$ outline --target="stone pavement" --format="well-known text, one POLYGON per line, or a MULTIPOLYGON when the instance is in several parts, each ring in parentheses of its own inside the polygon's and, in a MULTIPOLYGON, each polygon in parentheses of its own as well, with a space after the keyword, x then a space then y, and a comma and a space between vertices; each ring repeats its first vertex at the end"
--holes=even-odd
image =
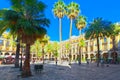
POLYGON ((40 73, 35 73, 33 67, 33 65, 31 65, 31 68, 33 76, 28 78, 24 78, 18 77, 16 76, 20 74, 20 72, 18 68, 13 68, 13 65, 1 65, 0 68, 0 80, 120 80, 120 64, 118 65, 112 65, 112 64, 108 67, 106 67, 106 65, 103 67, 99 66, 101 67, 96 67, 96 64, 94 63, 92 63, 88 65, 84 63, 84 64, 79 65, 75 63, 70 66, 65 63, 62 64, 57 66, 53 64, 52 64, 48 63, 50 64, 45 64, 44 66, 44 70, 40 73))

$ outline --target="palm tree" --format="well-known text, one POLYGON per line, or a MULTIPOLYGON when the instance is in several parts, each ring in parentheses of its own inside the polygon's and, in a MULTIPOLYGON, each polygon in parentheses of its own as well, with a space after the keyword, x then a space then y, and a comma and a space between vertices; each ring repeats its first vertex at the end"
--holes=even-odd
POLYGON ((40 43, 42 48, 42 55, 43 65, 44 63, 44 52, 45 54, 44 49, 45 45, 48 43, 49 39, 49 37, 45 35, 44 38, 39 40, 40 43))
POLYGON ((94 19, 94 20, 89 26, 86 30, 85 37, 87 39, 92 39, 96 38, 97 42, 97 47, 98 51, 97 54, 98 52, 97 61, 97 66, 99 66, 100 55, 99 42, 99 38, 107 36, 109 36, 109 32, 108 32, 110 28, 111 22, 103 20, 102 18, 98 18, 94 19))
POLYGON ((79 56, 78 61, 80 66, 81 62, 82 56, 81 58, 82 54, 82 47, 86 46, 85 45, 85 40, 83 38, 79 38, 79 45, 78 43, 79 49, 79 56))
POLYGON ((19 60, 20 48, 20 41, 18 37, 17 36, 16 45, 16 49, 15 62, 15 68, 19 68, 19 60))
POLYGON ((57 42, 54 42, 53 45, 53 54, 55 58, 56 66, 57 64, 58 52, 59 46, 57 42))
POLYGON ((116 50, 117 48, 116 49, 116 44, 115 40, 116 42, 115 36, 119 34, 120 30, 120 24, 119 23, 115 23, 111 25, 111 29, 110 33, 111 31, 110 37, 112 38, 112 42, 113 46, 112 48, 114 56, 113 54, 113 61, 115 62, 117 59, 117 57, 115 57, 116 50))
POLYGON ((39 60, 40 55, 41 51, 40 52, 41 49, 39 40, 34 41, 36 42, 31 46, 31 51, 32 53, 36 53, 37 60, 39 60))
POLYGON ((48 43, 45 47, 45 51, 48 55, 49 53, 49 61, 51 58, 51 54, 53 50, 52 43, 48 42, 48 43))
MULTIPOLYGON (((60 43, 62 40, 62 19, 66 13, 66 7, 65 3, 61 0, 57 0, 59 1, 55 3, 54 6, 53 10, 55 17, 56 15, 59 19, 59 31, 60 43)), ((61 59, 61 54, 62 54, 60 51, 60 57, 61 59)))
POLYGON ((0 22, 0 33, 4 32, 5 30, 10 29, 10 34, 11 32, 14 36, 14 34, 18 34, 16 35, 20 37, 21 42, 26 44, 26 55, 25 55, 26 57, 24 63, 22 74, 22 77, 28 77, 32 75, 31 73, 30 66, 30 47, 34 42, 37 38, 43 38, 43 37, 46 33, 46 29, 42 27, 44 26, 48 26, 49 24, 49 20, 44 17, 43 12, 45 8, 45 7, 44 3, 40 2, 37 0, 22 1, 23 0, 18 1, 14 0, 11 0, 12 6, 13 4, 12 8, 15 10, 7 10, 5 11, 3 17, 2 15, 2 20, 0 22))
POLYGON ((81 35, 81 29, 83 29, 86 25, 87 24, 86 21, 86 17, 84 16, 78 16, 75 22, 76 26, 79 31, 79 35, 81 35))
MULTIPOLYGON (((69 5, 68 3, 67 10, 67 15, 70 20, 70 29, 69 38, 71 38, 72 34, 72 25, 73 19, 75 19, 78 15, 80 11, 79 9, 79 5, 77 3, 73 2, 72 1, 69 5)), ((69 54, 69 56, 70 54, 69 59, 71 55, 71 48, 69 54)), ((68 61, 70 61, 69 64, 71 64, 71 60, 68 61)))
MULTIPOLYGON (((86 17, 84 16, 78 16, 75 22, 76 26, 79 31, 79 35, 81 35, 81 29, 85 27, 87 23, 86 22, 86 17)), ((79 60, 79 64, 81 64, 81 47, 85 46, 83 45, 84 43, 84 41, 81 37, 79 47, 79 55, 80 59, 79 60)))
MULTIPOLYGON (((20 17, 18 13, 16 11, 4 9, 2 10, 0 10, 0 14, 1 12, 0 17, 4 19, 5 20, 0 20, 0 27, 2 30, 0 31, 0 35, 1 34, 6 30, 8 29, 9 31, 9 27, 14 27, 16 25, 17 21, 20 17), (12 17, 13 17, 13 18, 12 19, 12 17), (10 20, 10 18, 11 18, 11 19, 10 20), (4 28, 3 29, 3 27, 4 27, 4 28)), ((18 68, 19 66, 19 57, 20 47, 20 43, 18 37, 16 41, 17 41, 16 55, 15 58, 15 68, 18 68)), ((13 36, 18 36, 14 33, 12 33, 13 36)), ((15 31, 15 30, 14 29, 14 31, 15 31)), ((11 34, 11 33, 10 32, 10 34, 11 34)))
POLYGON ((71 52, 71 48, 70 50, 71 47, 70 42, 67 42, 65 45, 65 47, 67 51, 69 54, 69 60, 68 58, 69 62, 69 65, 71 65, 71 57, 72 59, 71 52))
POLYGON ((67 9, 67 15, 70 20, 70 31, 69 38, 71 38, 72 34, 72 23, 73 19, 75 19, 78 15, 80 11, 79 8, 79 4, 78 4, 74 2, 70 2, 72 3, 68 4, 67 9))

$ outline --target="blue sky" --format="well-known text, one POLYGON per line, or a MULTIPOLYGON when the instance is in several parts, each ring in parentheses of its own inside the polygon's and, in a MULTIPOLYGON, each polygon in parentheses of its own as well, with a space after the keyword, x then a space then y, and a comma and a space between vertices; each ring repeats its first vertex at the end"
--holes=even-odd
MULTIPOLYGON (((68 4, 72 1, 78 3, 80 6, 81 13, 79 14, 82 15, 80 14, 85 15, 87 18, 87 23, 91 22, 94 18, 98 17, 102 17, 103 19, 108 20, 114 22, 120 22, 120 0, 62 0, 67 4, 68 4)), ((50 37, 51 40, 55 40, 59 41, 59 29, 58 18, 54 16, 53 12, 52 14, 52 9, 55 2, 59 0, 42 0, 47 6, 47 7, 45 11, 45 13, 46 17, 50 19, 51 23, 49 28, 47 28, 47 33, 50 37)), ((63 40, 65 40, 69 38, 69 27, 70 21, 67 16, 65 16, 62 21, 62 36, 63 40)), ((0 9, 5 8, 9 8, 10 6, 9 2, 8 1, 10 0, 0 0, 0 9)), ((73 22, 73 28, 72 35, 74 35, 78 36, 79 34, 78 30, 75 27, 73 22)))

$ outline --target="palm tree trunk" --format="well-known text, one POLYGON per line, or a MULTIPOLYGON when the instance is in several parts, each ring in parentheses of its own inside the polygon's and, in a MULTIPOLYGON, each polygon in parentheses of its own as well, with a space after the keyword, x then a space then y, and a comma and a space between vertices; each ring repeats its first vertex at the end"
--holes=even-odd
POLYGON ((113 36, 113 41, 112 39, 113 47, 113 55, 114 53, 113 58, 113 59, 114 64, 116 59, 115 54, 116 53, 115 50, 116 49, 115 42, 115 36, 113 36))
POLYGON ((72 19, 70 19, 70 31, 69 38, 71 38, 72 34, 72 19))
MULTIPOLYGON (((63 19, 59 18, 59 31, 60 43, 61 43, 62 39, 62 20, 63 19)), ((62 45, 61 45, 60 54, 60 62, 61 64, 62 52, 62 45)))
MULTIPOLYGON (((70 19, 70 28, 69 39, 71 38, 72 34, 72 19, 70 19)), ((69 58, 69 64, 71 64, 71 48, 70 46, 69 58)))
POLYGON ((79 31, 79 35, 81 36, 81 28, 79 31))
POLYGON ((44 46, 42 46, 42 55, 43 65, 44 63, 44 46))
POLYGON ((62 41, 62 20, 63 19, 59 18, 59 30, 60 42, 62 41))
POLYGON ((79 66, 81 63, 81 47, 79 47, 79 66))
POLYGON ((55 57, 55 60, 57 66, 57 57, 55 57))
POLYGON ((71 65, 71 56, 72 58, 71 52, 71 48, 69 51, 69 65, 71 65))
POLYGON ((26 52, 24 64, 23 68, 22 77, 28 77, 32 75, 30 68, 30 44, 26 44, 26 52))
MULTIPOLYGON (((81 47, 79 45, 79 61, 78 62, 80 66, 81 63, 81 58, 82 60, 81 55, 81 47)), ((80 38, 81 36, 81 30, 80 28, 79 32, 80 38)))
POLYGON ((100 54, 99 45, 99 37, 97 37, 97 47, 98 51, 97 62, 97 67, 99 67, 100 58, 100 54))
POLYGON ((38 48, 36 49, 37 57, 37 63, 39 61, 38 52, 38 48))
POLYGON ((16 48, 18 49, 16 49, 15 62, 15 68, 19 68, 19 60, 20 48, 20 41, 18 37, 17 39, 17 47, 16 48))
POLYGON ((49 54, 49 59, 50 61, 51 52, 49 54))

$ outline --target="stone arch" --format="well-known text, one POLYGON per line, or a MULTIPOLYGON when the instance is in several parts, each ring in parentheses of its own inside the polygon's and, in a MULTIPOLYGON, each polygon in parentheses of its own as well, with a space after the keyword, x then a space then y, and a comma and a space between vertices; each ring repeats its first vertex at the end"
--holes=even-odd
POLYGON ((105 63, 109 62, 108 61, 108 57, 109 53, 103 53, 102 56, 105 63))
POLYGON ((6 52, 5 55, 10 55, 10 53, 6 52))
POLYGON ((98 56, 98 52, 95 56, 96 56, 96 60, 97 59, 99 55, 99 59, 101 57, 100 53, 98 56))
POLYGON ((90 55, 90 59, 92 63, 94 56, 94 55, 92 52, 90 55))
POLYGON ((36 54, 33 54, 33 57, 36 57, 36 54))
POLYGON ((15 53, 10 54, 13 55, 15 55, 15 53))
POLYGON ((15 58, 15 53, 13 53, 11 54, 12 58, 15 58))
POLYGON ((118 56, 118 53, 116 52, 112 52, 111 55, 112 58, 114 58, 118 56))
POLYGON ((118 55, 118 53, 116 52, 112 52, 111 55, 112 59, 112 63, 116 63, 118 60, 117 61, 118 55))
POLYGON ((108 53, 103 53, 102 56, 105 60, 106 59, 108 58, 108 53))
POLYGON ((87 59, 88 58, 88 54, 85 54, 85 58, 87 59))
POLYGON ((5 58, 6 58, 10 56, 10 53, 7 52, 4 54, 5 58))
POLYGON ((92 52, 90 55, 90 58, 93 58, 94 56, 94 54, 92 52))

